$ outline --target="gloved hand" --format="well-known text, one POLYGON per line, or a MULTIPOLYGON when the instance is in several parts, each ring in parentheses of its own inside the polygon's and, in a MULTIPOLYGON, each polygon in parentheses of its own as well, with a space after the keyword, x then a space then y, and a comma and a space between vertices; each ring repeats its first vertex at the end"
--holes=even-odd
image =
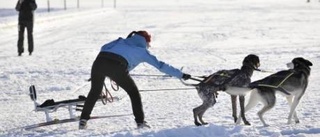
POLYGON ((191 78, 191 75, 183 73, 182 79, 187 80, 191 78))

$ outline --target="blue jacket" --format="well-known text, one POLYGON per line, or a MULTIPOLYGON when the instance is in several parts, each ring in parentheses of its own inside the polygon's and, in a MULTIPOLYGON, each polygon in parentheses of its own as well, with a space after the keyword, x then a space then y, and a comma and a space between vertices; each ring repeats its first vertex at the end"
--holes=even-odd
POLYGON ((147 43, 145 40, 145 38, 139 35, 133 35, 132 37, 124 39, 122 38, 118 38, 118 39, 106 44, 102 46, 101 51, 102 52, 109 52, 117 54, 123 57, 127 60, 128 64, 128 70, 130 71, 136 67, 138 65, 143 62, 146 62, 151 65, 158 69, 160 71, 167 74, 178 78, 182 78, 183 73, 180 70, 173 67, 159 60, 147 50, 147 43))

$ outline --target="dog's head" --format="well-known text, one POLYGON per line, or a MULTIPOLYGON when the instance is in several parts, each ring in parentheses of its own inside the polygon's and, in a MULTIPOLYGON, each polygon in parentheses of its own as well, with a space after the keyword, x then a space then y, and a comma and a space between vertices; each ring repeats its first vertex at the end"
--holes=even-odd
POLYGON ((254 69, 254 70, 258 70, 258 67, 260 67, 260 61, 258 56, 253 54, 251 54, 247 55, 244 59, 242 64, 244 65, 242 66, 247 66, 254 69))
POLYGON ((290 66, 290 68, 295 70, 298 71, 302 71, 308 74, 309 76, 310 70, 310 66, 314 65, 310 62, 311 61, 305 59, 301 57, 296 57, 298 58, 295 58, 291 61, 292 62, 287 64, 289 68, 290 66))

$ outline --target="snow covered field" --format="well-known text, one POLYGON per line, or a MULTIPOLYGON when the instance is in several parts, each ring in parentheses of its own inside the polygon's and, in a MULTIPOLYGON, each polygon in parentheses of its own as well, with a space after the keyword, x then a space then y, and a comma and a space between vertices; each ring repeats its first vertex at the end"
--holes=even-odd
MULTIPOLYGON (((97 0, 91 7, 76 9, 75 6, 67 10, 56 10, 46 13, 46 1, 37 0, 38 6, 36 13, 34 31, 35 51, 31 57, 25 53, 21 57, 17 57, 17 12, 13 10, 16 1, 0 0, 0 136, 103 136, 126 137, 137 136, 160 137, 211 137, 216 136, 223 137, 234 136, 238 137, 267 136, 277 137, 282 136, 320 136, 320 94, 318 88, 320 84, 320 3, 316 1, 309 3, 303 0, 208 0, 204 1, 194 0, 117 0, 117 9, 113 9, 113 1, 105 1, 105 8, 101 8, 97 0), (125 37, 133 30, 148 30, 152 35, 152 47, 150 51, 160 59, 178 68, 183 67, 184 72, 194 75, 208 75, 221 69, 230 69, 239 68, 244 57, 251 53, 259 55, 262 69, 274 72, 286 69, 286 63, 299 56, 308 59, 313 63, 309 86, 297 111, 301 123, 286 125, 289 108, 284 97, 279 95, 275 107, 265 114, 265 120, 271 126, 263 127, 256 113, 262 106, 258 106, 247 113, 247 119, 251 122, 252 126, 235 125, 231 116, 230 96, 221 92, 218 97, 216 105, 205 113, 204 119, 211 124, 197 128, 193 123, 192 109, 202 103, 195 89, 148 91, 154 89, 168 89, 191 88, 183 86, 178 79, 159 77, 133 77, 141 91, 146 120, 152 127, 151 129, 137 129, 132 115, 88 121, 88 129, 79 131, 77 122, 49 126, 25 131, 22 127, 45 121, 45 115, 41 112, 35 112, 33 103, 30 99, 28 89, 31 84, 36 85, 39 104, 50 98, 56 101, 76 98, 80 95, 87 95, 91 85, 84 80, 89 78, 92 63, 103 44, 119 37, 125 37)), ((130 100, 124 91, 112 91, 112 95, 120 98, 120 100, 104 105, 99 101, 96 105, 92 115, 101 116, 131 114, 130 100)), ((131 74, 162 74, 147 64, 141 64, 131 74)), ((61 108, 50 116, 59 119, 68 118, 67 109, 61 108)), ((269 75, 271 73, 254 72, 252 80, 257 80, 269 75)), ((52 4, 58 9, 64 8, 62 4, 57 5, 52 4)), ((85 3, 92 0, 79 0, 85 3)), ((25 51, 27 48, 27 43, 25 38, 25 51)))

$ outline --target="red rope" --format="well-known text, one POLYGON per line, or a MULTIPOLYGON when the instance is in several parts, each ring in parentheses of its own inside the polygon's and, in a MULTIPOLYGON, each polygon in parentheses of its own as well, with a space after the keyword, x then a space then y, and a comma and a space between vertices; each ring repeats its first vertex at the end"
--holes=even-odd
POLYGON ((114 101, 113 97, 109 90, 107 88, 105 83, 104 82, 105 94, 102 90, 101 95, 101 100, 104 105, 108 103, 106 102, 110 102, 110 103, 114 101))

